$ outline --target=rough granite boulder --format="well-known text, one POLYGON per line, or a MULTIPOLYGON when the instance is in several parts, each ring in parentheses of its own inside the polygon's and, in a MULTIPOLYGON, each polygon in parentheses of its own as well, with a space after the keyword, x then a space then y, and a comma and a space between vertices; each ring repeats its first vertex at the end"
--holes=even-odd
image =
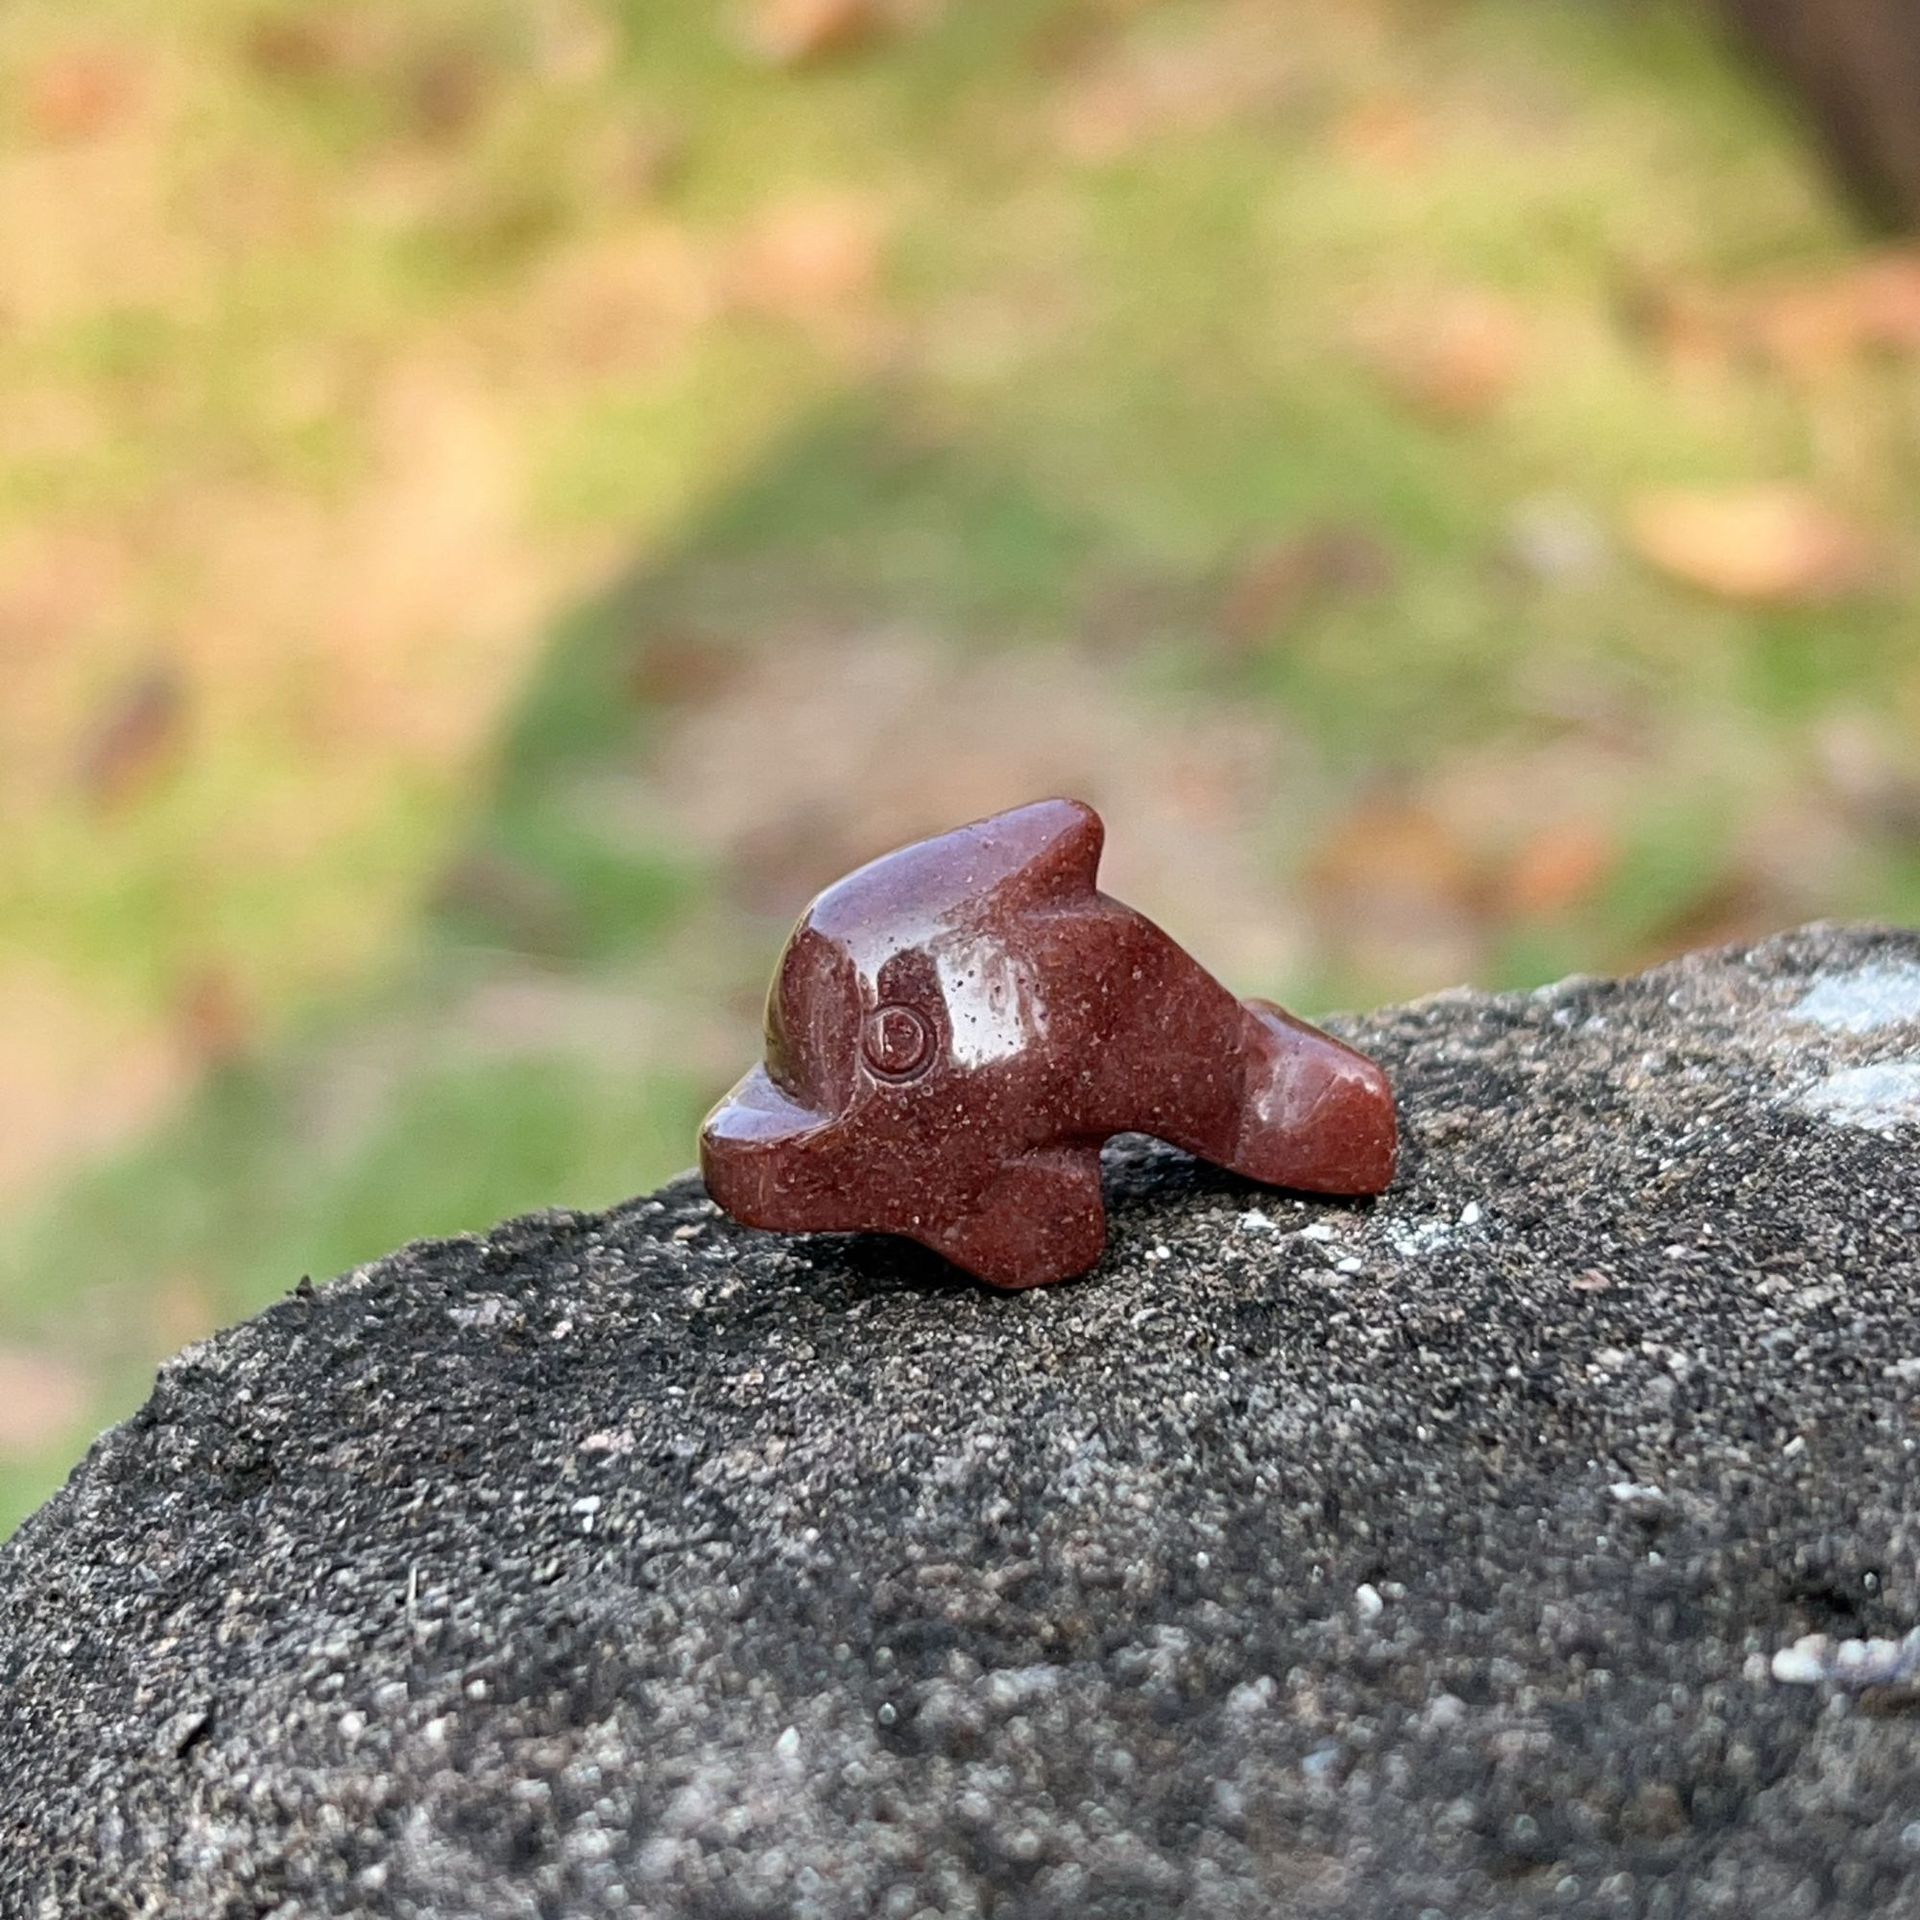
POLYGON ((1920 1428, 1920 935, 1818 928, 1615 983, 1579 978, 1528 996, 1445 995, 1348 1025, 1398 1076, 1408 1146, 1401 1183, 1379 1204, 1308 1203, 1251 1187, 1139 1142, 1111 1155, 1112 1249, 1090 1278, 1021 1296, 989 1294, 900 1243, 755 1236, 716 1214, 692 1179, 603 1215, 550 1214, 395 1254, 188 1351, 0 1555, 0 1913, 8 1915, 322 1916, 1059 1916, 1849 1915, 1920 1912, 1920 1428))

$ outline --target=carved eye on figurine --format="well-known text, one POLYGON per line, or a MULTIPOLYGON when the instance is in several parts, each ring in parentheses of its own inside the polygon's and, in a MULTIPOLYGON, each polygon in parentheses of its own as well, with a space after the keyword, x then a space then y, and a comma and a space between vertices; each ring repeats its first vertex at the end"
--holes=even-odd
POLYGON ((931 1022, 916 1008, 901 1002, 880 1006, 867 1017, 862 1034, 862 1051, 873 1072, 889 1080, 905 1080, 919 1075, 931 1062, 934 1052, 934 1034, 931 1022))

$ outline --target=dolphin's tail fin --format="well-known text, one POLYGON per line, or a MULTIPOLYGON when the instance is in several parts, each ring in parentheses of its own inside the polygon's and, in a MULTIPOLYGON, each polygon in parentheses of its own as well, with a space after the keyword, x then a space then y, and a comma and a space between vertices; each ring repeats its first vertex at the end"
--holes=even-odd
POLYGON ((1383 1071, 1364 1056, 1262 999, 1244 1000, 1249 1058, 1237 1146, 1231 1161, 1234 1170, 1263 1183, 1300 1190, 1355 1195, 1384 1192, 1393 1179, 1397 1156, 1397 1121, 1392 1087, 1383 1071))

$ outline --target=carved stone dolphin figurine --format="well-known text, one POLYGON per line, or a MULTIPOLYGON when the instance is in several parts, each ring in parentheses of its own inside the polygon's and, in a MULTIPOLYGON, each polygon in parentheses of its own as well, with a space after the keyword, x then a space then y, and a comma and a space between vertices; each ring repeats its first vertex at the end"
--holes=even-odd
POLYGON ((1395 1173, 1397 1138, 1393 1091, 1384 1073, 1363 1055, 1262 1000, 1238 1000, 1149 919, 1097 890, 1103 823, 1088 805, 1056 798, 1020 807, 885 855, 824 891, 803 914, 780 959, 767 1003, 765 1057, 707 1117, 700 1138, 702 1172, 713 1200, 746 1225, 785 1231, 875 1230, 913 1237, 997 1288, 1025 1288, 1081 1273, 1099 1258, 1106 1240, 1099 1147, 1114 1132, 1142 1131, 1262 1183, 1353 1196, 1384 1191, 1395 1173))

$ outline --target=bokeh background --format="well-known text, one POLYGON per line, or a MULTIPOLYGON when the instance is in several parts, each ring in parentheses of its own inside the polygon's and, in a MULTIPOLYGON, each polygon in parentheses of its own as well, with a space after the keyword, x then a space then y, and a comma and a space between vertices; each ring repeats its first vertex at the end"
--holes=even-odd
POLYGON ((820 883, 899 840, 1046 792, 1081 793, 1109 815, 1109 879, 1237 983, 1314 1011, 1468 982, 1518 986, 1831 914, 1920 919, 1920 259, 1882 224, 1902 194, 1838 129, 1848 166, 1707 0, 151 0, 11 0, 0 16, 0 1532, 51 1488, 99 1424, 136 1404, 158 1358, 217 1325, 409 1238, 639 1191, 689 1163, 698 1114, 754 1053, 762 983, 791 916, 820 883))

